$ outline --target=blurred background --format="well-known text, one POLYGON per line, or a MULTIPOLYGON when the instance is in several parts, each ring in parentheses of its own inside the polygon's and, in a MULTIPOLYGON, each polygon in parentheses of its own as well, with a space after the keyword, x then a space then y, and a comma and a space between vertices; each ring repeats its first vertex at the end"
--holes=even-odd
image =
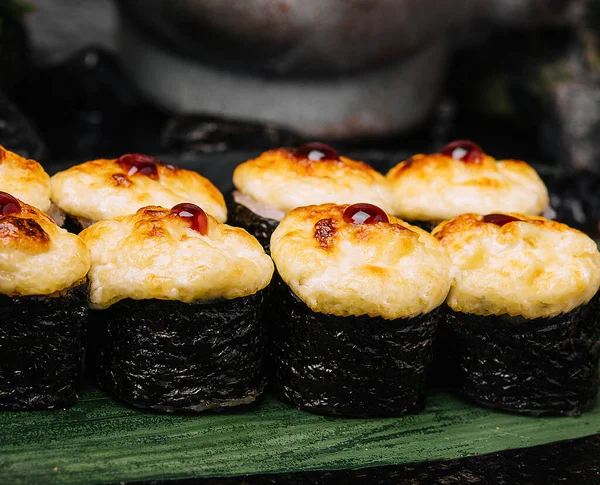
POLYGON ((471 138, 496 158, 520 158, 536 165, 553 192, 553 205, 569 213, 565 220, 599 233, 600 193, 597 176, 581 176, 581 172, 600 172, 600 0, 318 0, 3 0, 0 4, 0 144, 45 163, 49 170, 94 158, 116 156, 129 152, 145 152, 209 172, 225 190, 233 165, 265 149, 310 140, 327 141, 340 151, 371 163, 381 170, 416 152, 434 152, 453 138, 471 138))

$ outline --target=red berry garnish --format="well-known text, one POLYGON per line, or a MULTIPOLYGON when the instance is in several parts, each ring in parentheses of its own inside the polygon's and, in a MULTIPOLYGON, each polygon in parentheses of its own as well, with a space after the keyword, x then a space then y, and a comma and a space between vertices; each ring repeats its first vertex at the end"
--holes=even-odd
POLYGON ((158 161, 152 157, 141 154, 125 154, 115 161, 127 171, 127 175, 131 176, 137 173, 147 176, 153 179, 158 179, 158 161))
POLYGON ((307 143, 293 150, 292 155, 297 158, 304 158, 313 161, 328 160, 339 161, 339 154, 332 148, 324 143, 316 142, 310 142, 312 143, 307 143))
POLYGON ((21 206, 19 202, 16 198, 9 194, 5 192, 0 192, 0 215, 4 216, 21 212, 21 206))
POLYGON ((388 223, 389 219, 386 213, 380 208, 374 205, 366 203, 359 203, 348 206, 343 213, 343 220, 347 223, 358 225, 365 224, 373 224, 383 222, 388 223))
POLYGON ((482 219, 482 221, 488 223, 492 223, 496 225, 501 227, 508 223, 522 220, 509 215, 501 214, 486 214, 482 219))
POLYGON ((182 218, 188 220, 192 229, 203 235, 207 235, 208 231, 208 219, 206 213, 201 208, 194 204, 188 203, 182 203, 174 206, 171 210, 171 212, 182 218))
POLYGON ((479 163, 483 160, 484 152, 478 145, 471 141, 467 140, 458 140, 450 143, 445 146, 440 153, 442 154, 464 162, 479 163))

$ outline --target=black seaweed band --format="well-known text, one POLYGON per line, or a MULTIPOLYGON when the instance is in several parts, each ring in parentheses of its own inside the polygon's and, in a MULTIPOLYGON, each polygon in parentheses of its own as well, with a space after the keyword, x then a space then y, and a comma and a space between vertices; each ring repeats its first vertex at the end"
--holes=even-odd
POLYGON ((570 312, 551 318, 528 320, 506 316, 481 316, 448 311, 444 345, 450 357, 451 372, 456 375, 456 389, 468 398, 486 406, 516 412, 538 415, 576 415, 593 407, 598 389, 598 365, 600 354, 600 293, 586 305, 582 305, 570 312))
POLYGON ((75 404, 80 376, 87 311, 87 284, 82 284, 69 290, 62 296, 26 296, 13 298, 0 294, 0 312, 2 319, 0 326, 0 409, 33 409, 62 408, 75 404))
POLYGON ((165 411, 170 410, 200 411, 250 403, 262 392, 265 385, 263 370, 263 359, 265 344, 264 326, 262 318, 263 291, 250 296, 206 304, 188 304, 176 301, 156 300, 123 300, 106 309, 91 312, 91 321, 99 340, 96 374, 99 385, 131 405, 165 411))
POLYGON ((270 240, 272 234, 279 224, 279 221, 272 219, 263 217, 255 213, 245 206, 236 202, 233 198, 232 192, 226 198, 228 213, 228 224, 243 228, 257 239, 270 256, 270 240))
POLYGON ((423 409, 426 371, 431 360, 432 339, 438 318, 438 310, 411 319, 390 321, 379 317, 359 316, 338 317, 314 312, 291 291, 283 282, 274 280, 270 338, 271 356, 274 362, 274 390, 298 407, 321 414, 353 416, 395 416, 417 412, 423 409))

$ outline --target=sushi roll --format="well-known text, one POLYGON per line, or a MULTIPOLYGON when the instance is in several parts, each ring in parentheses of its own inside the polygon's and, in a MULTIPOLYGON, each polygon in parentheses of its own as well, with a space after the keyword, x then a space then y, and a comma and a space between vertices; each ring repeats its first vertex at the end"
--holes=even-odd
POLYGON ((36 161, 24 158, 17 154, 6 149, 0 145, 0 190, 10 194, 23 202, 39 209, 54 219, 58 225, 62 225, 64 221, 64 214, 51 201, 51 193, 50 178, 41 165, 36 161))
POLYGON ((227 217, 225 202, 221 193, 209 180, 194 172, 163 163, 152 157, 140 154, 126 154, 117 159, 98 159, 74 166, 51 177, 52 198, 54 202, 67 216, 67 227, 75 233, 98 221, 135 213, 141 207, 152 205, 168 207, 181 203, 190 202, 201 206, 218 220, 224 222, 227 217))
POLYGON ((467 213, 515 212, 535 216, 549 213, 549 198, 547 189, 535 170, 525 162, 516 160, 496 160, 483 152, 477 144, 467 140, 458 140, 447 145, 438 153, 426 155, 418 154, 398 164, 387 173, 387 178, 391 185, 393 212, 396 216, 430 231, 440 222, 467 213))
POLYGON ((80 238, 60 228, 44 213, 4 192, 0 192, 0 312, 2 316, 0 330, 0 410, 64 408, 75 403, 81 366, 87 309, 87 293, 86 276, 90 266, 90 252, 80 238))
POLYGON ((448 337, 446 345, 455 379, 455 388, 461 394, 483 405, 508 411, 531 414, 575 415, 591 408, 598 391, 598 365, 600 353, 600 255, 595 243, 585 234, 560 223, 533 216, 501 213, 485 215, 466 214, 443 223, 432 232, 446 249, 452 264, 453 279, 447 302, 451 310, 447 316, 448 337))
POLYGON ((428 232, 386 214, 383 210, 370 204, 361 203, 350 205, 326 204, 295 209, 287 214, 273 233, 270 249, 279 275, 272 286, 274 307, 270 322, 270 349, 274 369, 273 388, 281 396, 299 408, 321 414, 363 417, 374 416, 396 416, 420 411, 423 407, 426 372, 431 359, 432 338, 440 316, 438 309, 445 299, 450 285, 450 264, 444 250, 428 232))
POLYGON ((295 208, 309 205, 327 203, 352 203, 365 202, 374 204, 388 211, 390 195, 385 177, 370 166, 363 162, 359 162, 340 155, 332 148, 322 143, 306 143, 297 149, 280 148, 265 152, 257 158, 245 162, 234 169, 233 180, 235 189, 229 198, 228 205, 231 224, 242 227, 255 236, 268 252, 271 234, 286 213, 295 208))
POLYGON ((96 374, 99 385, 130 405, 161 411, 202 411, 251 403, 264 389, 263 360, 265 336, 262 308, 264 292, 272 277, 273 264, 256 239, 243 230, 223 224, 194 204, 184 203, 169 209, 151 206, 140 209, 133 215, 98 222, 80 233, 92 253, 92 266, 89 274, 91 311, 90 321, 98 343, 96 374))

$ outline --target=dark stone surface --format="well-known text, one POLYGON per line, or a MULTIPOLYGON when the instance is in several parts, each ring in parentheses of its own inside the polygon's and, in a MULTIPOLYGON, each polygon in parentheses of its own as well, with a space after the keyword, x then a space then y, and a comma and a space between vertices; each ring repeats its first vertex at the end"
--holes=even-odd
POLYGON ((30 60, 30 50, 29 41, 22 23, 20 19, 20 13, 18 8, 14 6, 14 2, 6 1, 0 5, 0 64, 2 67, 2 76, 0 76, 0 88, 10 93, 22 78, 29 66, 30 60))
POLYGON ((17 106, 0 90, 0 144, 9 150, 14 151, 27 158, 43 161, 46 156, 47 152, 45 144, 27 118, 21 112, 17 106))
POLYGON ((302 143, 302 138, 290 131, 269 123, 264 124, 240 120, 234 120, 205 115, 176 116, 167 122, 161 136, 161 146, 168 151, 183 154, 191 154, 209 152, 222 152, 231 150, 241 146, 249 149, 258 148, 267 150, 273 147, 286 146, 295 146, 302 143))
POLYGON ((600 170, 600 84, 588 79, 558 82, 553 85, 548 93, 550 98, 549 109, 541 134, 544 144, 552 153, 560 163, 572 166, 579 169, 600 170))
POLYGON ((102 49, 90 47, 75 54, 62 64, 46 68, 32 70, 18 87, 14 98, 26 115, 35 123, 48 146, 51 158, 55 160, 66 158, 82 162, 93 158, 117 156, 133 152, 160 152, 160 132, 169 115, 145 100, 133 86, 123 72, 115 56, 102 49))

